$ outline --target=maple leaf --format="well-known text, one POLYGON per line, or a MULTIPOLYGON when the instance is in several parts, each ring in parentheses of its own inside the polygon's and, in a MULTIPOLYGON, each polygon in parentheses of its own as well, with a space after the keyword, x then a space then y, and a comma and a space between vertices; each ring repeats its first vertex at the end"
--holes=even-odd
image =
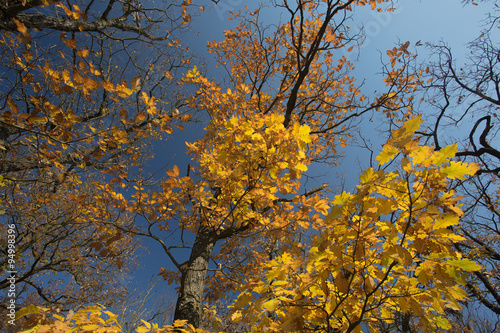
POLYGON ((452 144, 454 145, 449 145, 445 147, 441 148, 441 149, 438 153, 438 155, 434 163, 439 166, 440 165, 449 161, 449 159, 453 158, 457 152, 457 144, 452 144))
POLYGON ((481 269, 481 266, 474 262, 468 259, 453 259, 448 261, 451 264, 463 270, 468 271, 477 271, 481 269))
POLYGON ((280 302, 278 299, 272 299, 262 304, 262 308, 266 311, 275 311, 278 306, 279 306, 280 302))
POLYGON ((455 179, 465 179, 465 176, 470 175, 474 175, 480 167, 477 163, 468 164, 460 162, 451 161, 448 165, 443 168, 442 171, 448 178, 455 179))
POLYGON ((376 160, 380 162, 381 166, 389 162, 390 161, 400 152, 399 149, 391 144, 385 144, 382 151, 376 158, 376 160))

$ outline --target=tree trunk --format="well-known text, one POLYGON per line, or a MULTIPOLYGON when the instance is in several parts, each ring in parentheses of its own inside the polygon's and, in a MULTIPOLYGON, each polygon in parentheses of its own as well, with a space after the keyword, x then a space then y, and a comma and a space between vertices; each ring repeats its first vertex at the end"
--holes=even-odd
POLYGON ((174 320, 187 320, 187 322, 195 327, 199 327, 203 316, 202 302, 205 283, 209 261, 216 241, 217 241, 213 227, 202 226, 198 231, 191 253, 190 258, 186 266, 181 269, 181 281, 179 293, 174 316, 174 320))

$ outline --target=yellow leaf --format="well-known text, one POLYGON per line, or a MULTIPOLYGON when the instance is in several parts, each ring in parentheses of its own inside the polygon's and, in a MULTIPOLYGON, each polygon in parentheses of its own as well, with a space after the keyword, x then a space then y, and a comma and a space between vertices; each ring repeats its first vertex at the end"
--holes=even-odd
POLYGON ((300 171, 304 172, 308 170, 308 168, 305 164, 301 163, 298 163, 295 167, 295 169, 300 171))
POLYGON ((449 226, 455 225, 459 223, 459 218, 457 215, 453 214, 442 214, 438 220, 433 223, 433 228, 436 229, 445 228, 449 226))
POLYGON ((468 259, 452 259, 447 262, 463 270, 471 272, 472 271, 477 271, 481 269, 481 265, 480 267, 477 263, 468 259))
POLYGON ((412 133, 413 133, 419 129, 422 122, 421 115, 419 115, 415 117, 404 122, 403 128, 405 129, 405 132, 412 133))
POLYGON ((101 86, 101 84, 99 82, 88 77, 86 77, 84 78, 84 82, 85 88, 86 88, 90 90, 96 90, 100 88, 101 86))
POLYGON ((382 151, 376 158, 376 160, 380 162, 380 166, 381 165, 385 164, 391 160, 399 153, 399 149, 390 144, 385 144, 382 151))
POLYGON ((11 97, 10 96, 7 98, 7 102, 11 111, 15 113, 18 113, 19 111, 19 109, 17 105, 11 97))
POLYGON ((301 125, 298 134, 299 141, 300 140, 304 142, 307 143, 311 142, 310 131, 310 127, 307 125, 301 125))
POLYGON ((125 81, 121 83, 123 84, 117 84, 116 89, 116 91, 120 97, 124 98, 128 97, 132 94, 133 90, 127 87, 127 83, 125 81))
POLYGON ((19 319, 27 315, 32 314, 36 314, 40 313, 41 310, 46 310, 45 308, 37 307, 33 305, 29 305, 29 306, 21 308, 20 310, 16 312, 16 319, 19 319))
POLYGON ((142 319, 141 318, 141 322, 149 329, 151 328, 151 324, 148 322, 142 319))
POLYGON ((96 324, 91 324, 89 325, 84 325, 81 327, 85 330, 89 331, 93 331, 99 328, 100 326, 96 324))
POLYGON ((104 81, 100 83, 102 84, 102 85, 105 90, 109 92, 115 92, 115 87, 113 83, 106 81, 104 81))
POLYGON ((409 266, 413 263, 413 259, 409 251, 401 246, 399 245, 394 245, 385 252, 390 257, 395 260, 400 264, 404 265, 405 266, 409 266))
POLYGON ((418 130, 422 122, 421 116, 419 115, 406 121, 405 121, 402 127, 398 129, 393 132, 393 139, 396 144, 400 146, 404 146, 407 142, 414 134, 416 130, 418 130))
POLYGON ((452 328, 452 327, 447 319, 441 316, 437 316, 436 318, 435 316, 435 321, 437 326, 443 329, 447 330, 452 328))
POLYGON ((373 179, 374 173, 374 172, 373 168, 368 168, 370 169, 366 169, 362 175, 360 175, 360 183, 362 183, 363 184, 368 182, 373 179))
POLYGON ((457 152, 457 144, 452 144, 454 145, 449 145, 443 148, 439 151, 436 159, 434 163, 434 164, 438 166, 446 162, 453 157, 454 157, 457 152))
POLYGON ((271 299, 263 304, 262 307, 264 310, 272 312, 273 311, 279 306, 280 302, 278 299, 271 299))
POLYGON ((65 82, 66 83, 70 83, 72 84, 71 80, 71 76, 69 71, 66 69, 64 69, 62 75, 62 77, 65 82))
POLYGON ((472 175, 476 173, 480 166, 476 163, 467 164, 467 163, 451 161, 450 164, 442 168, 442 172, 449 178, 454 179, 465 179, 466 174, 467 175, 472 175))
POLYGON ((234 307, 237 308, 242 308, 243 306, 247 306, 254 298, 250 292, 246 291, 239 295, 237 300, 234 304, 234 307))
POLYGON ((326 199, 325 199, 318 201, 314 206, 315 210, 319 212, 324 215, 327 215, 328 213, 328 209, 330 208, 328 204, 326 199))
POLYGON ((199 73, 197 69, 197 66, 194 66, 192 70, 188 71, 188 73, 186 75, 187 78, 190 78, 195 77, 199 75, 199 73))
POLYGON ((143 326, 139 326, 141 327, 137 327, 136 330, 137 333, 146 333, 150 331, 149 329, 143 326))
POLYGON ((232 314, 231 318, 234 322, 238 323, 237 322, 241 321, 242 317, 242 315, 241 311, 236 311, 236 312, 232 314))
POLYGON ((429 166, 433 160, 429 157, 433 156, 434 150, 434 148, 429 146, 418 146, 410 151, 410 156, 412 157, 414 165, 429 166))
POLYGON ((343 193, 335 196, 335 198, 332 203, 335 205, 343 206, 341 205, 343 205, 350 199, 351 195, 349 192, 345 192, 345 190, 343 193))

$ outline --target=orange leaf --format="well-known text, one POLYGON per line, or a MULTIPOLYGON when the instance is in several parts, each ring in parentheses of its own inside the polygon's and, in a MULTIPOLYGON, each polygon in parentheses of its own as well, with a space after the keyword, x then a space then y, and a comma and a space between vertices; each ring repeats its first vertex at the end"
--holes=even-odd
POLYGON ((18 31, 22 33, 20 34, 26 35, 27 33, 27 26, 26 28, 25 24, 14 18, 13 19, 13 20, 15 23, 18 31))
POLYGON ((89 50, 87 49, 83 49, 81 50, 77 50, 78 57, 79 55, 82 58, 84 58, 88 56, 89 54, 89 50))
POLYGON ((172 170, 167 170, 166 172, 170 177, 175 178, 179 176, 179 170, 177 166, 175 164, 172 170))
POLYGON ((77 49, 76 48, 77 41, 73 39, 68 39, 70 40, 64 40, 65 45, 73 49, 77 49))
POLYGON ((139 112, 135 118, 136 123, 140 123, 144 121, 145 119, 146 121, 147 116, 145 112, 140 112, 140 114, 139 112))

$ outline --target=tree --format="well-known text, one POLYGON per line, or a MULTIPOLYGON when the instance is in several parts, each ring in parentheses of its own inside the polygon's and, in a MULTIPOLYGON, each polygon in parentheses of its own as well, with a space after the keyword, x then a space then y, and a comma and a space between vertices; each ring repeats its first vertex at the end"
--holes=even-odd
POLYGON ((135 291, 136 295, 127 297, 123 302, 113 304, 113 309, 116 309, 114 314, 118 315, 117 320, 122 328, 124 333, 129 333, 136 332, 137 328, 143 325, 142 321, 153 322, 157 323, 160 327, 168 325, 173 315, 174 305, 171 301, 170 297, 158 290, 158 284, 162 279, 157 276, 150 279, 144 291, 139 288, 135 291))
MULTIPOLYGON (((389 323, 396 321, 394 314, 416 315, 420 328, 426 331, 451 328, 445 316, 447 310, 461 310, 459 302, 465 299, 465 272, 478 270, 478 266, 455 249, 453 244, 466 239, 453 232, 452 227, 457 225, 462 212, 457 204, 459 198, 448 187, 451 180, 472 175, 479 169, 479 165, 452 161, 457 149, 455 144, 436 152, 432 147, 420 145, 414 134, 422 122, 419 116, 404 122, 401 128, 395 131, 377 158, 380 166, 397 161, 401 166, 395 171, 387 171, 380 167, 367 169, 360 177, 360 183, 355 194, 345 192, 335 197, 330 213, 318 222, 323 224, 308 248, 303 249, 301 244, 288 248, 271 260, 261 260, 257 274, 253 274, 247 282, 234 305, 233 321, 243 320, 255 331, 289 332, 293 331, 350 332, 360 331, 362 324, 374 330, 380 320, 389 323)), ((97 329, 111 321, 89 321, 85 315, 77 318, 73 316, 46 324, 43 328, 80 327, 95 323, 97 329)), ((181 321, 172 326, 162 328, 146 323, 137 332, 169 332, 173 330, 202 332, 191 325, 183 326, 185 321, 181 321)), ((102 314, 102 310, 90 308, 81 311, 102 314)), ((111 326, 121 332, 121 327, 111 326)))
POLYGON ((461 220, 459 232, 467 239, 456 244, 456 249, 469 258, 481 263, 482 269, 473 273, 468 281, 467 286, 470 295, 498 318, 500 314, 500 282, 499 278, 500 250, 499 243, 500 232, 498 220, 498 180, 500 152, 494 144, 498 131, 495 127, 495 121, 500 104, 499 47, 491 36, 498 20, 498 7, 491 13, 484 32, 475 40, 467 44, 470 52, 465 62, 460 64, 450 48, 444 43, 431 46, 437 60, 428 67, 428 74, 433 82, 425 86, 429 107, 435 111, 433 121, 429 123, 427 130, 421 134, 439 150, 443 143, 451 140, 462 143, 456 155, 462 160, 478 162, 481 167, 473 179, 466 182, 459 182, 453 185, 466 197, 465 215, 461 220), (451 133, 465 134, 457 137, 451 133))
MULTIPOLYGON (((182 177, 178 166, 167 172, 169 178, 162 181, 160 190, 149 193, 141 186, 134 199, 124 203, 130 210, 143 216, 149 223, 147 230, 135 233, 158 240, 178 270, 161 272, 165 279, 180 283, 175 319, 186 320, 195 327, 200 325, 204 295, 213 300, 239 289, 239 284, 261 268, 261 263, 276 255, 275 246, 279 244, 280 251, 299 255, 304 252, 297 244, 310 245, 310 230, 320 230, 324 224, 319 213, 327 214, 329 203, 318 194, 323 187, 300 191, 300 177, 310 163, 328 158, 336 154, 336 142, 343 144, 351 121, 364 114, 379 109, 391 116, 402 110, 406 114, 412 112, 402 94, 413 92, 420 82, 402 70, 394 70, 388 80, 388 90, 372 102, 366 100, 347 73, 350 65, 344 57, 335 61, 335 51, 356 39, 342 23, 351 6, 365 2, 299 2, 293 7, 287 2, 277 4, 289 15, 289 20, 273 29, 259 25, 259 10, 249 12, 247 17, 234 14, 241 22, 234 30, 226 31, 223 42, 210 42, 209 48, 229 75, 225 86, 208 80, 195 68, 187 73, 183 83, 195 85, 197 93, 189 102, 192 107, 205 110, 210 120, 205 137, 187 146, 198 165, 194 167, 188 166, 187 176, 182 177), (157 227, 170 233, 179 227, 181 244, 168 246, 155 232, 157 227), (179 262, 173 253, 177 248, 188 248, 192 251, 188 260, 179 262), (207 290, 204 281, 209 270, 211 274, 207 290), (188 242, 188 231, 195 234, 194 241, 188 242), (301 243, 291 235, 303 234, 301 243)), ((409 54, 406 44, 394 50, 394 55, 409 54)))
MULTIPOLYGON (((233 14, 240 24, 226 32, 223 42, 209 42, 209 48, 227 74, 224 84, 209 80, 194 66, 181 81, 195 92, 186 105, 206 112, 208 120, 204 137, 187 145, 194 161, 183 174, 178 166, 171 167, 153 190, 145 180, 135 182, 135 192, 126 197, 118 182, 100 185, 98 200, 145 219, 145 225, 138 224, 133 228, 110 221, 101 222, 122 232, 151 238, 159 242, 175 268, 162 270, 161 275, 170 282, 178 282, 179 292, 173 326, 160 328, 147 322, 138 332, 197 331, 203 317, 203 301, 238 295, 232 319, 247 321, 251 331, 358 331, 380 319, 389 323, 397 319, 394 314, 408 315, 414 309, 423 329, 448 328, 449 322, 443 313, 449 308, 458 310, 466 295, 462 288, 466 272, 479 269, 475 262, 463 257, 452 245, 464 239, 452 230, 461 215, 455 192, 449 190, 450 179, 463 179, 476 171, 479 166, 451 160, 458 149, 452 145, 435 152, 431 147, 420 145, 414 135, 421 123, 420 117, 411 117, 413 100, 408 98, 422 83, 419 77, 409 75, 408 67, 397 67, 397 58, 413 59, 406 43, 390 51, 391 66, 386 78, 386 91, 370 101, 349 76, 350 62, 335 53, 340 49, 350 47, 358 38, 344 22, 355 6, 370 5, 372 9, 384 9, 387 1, 298 1, 292 5, 287 1, 272 3, 289 18, 273 26, 262 25, 259 10, 233 14), (326 186, 306 188, 302 178, 309 165, 323 161, 333 162, 357 118, 371 112, 381 112, 399 125, 379 156, 380 168, 366 170, 355 194, 343 193, 330 202, 324 193, 326 186), (189 251, 189 259, 175 253, 180 249, 189 251), (174 235, 179 242, 173 245, 174 235)), ((27 310, 23 313, 35 313, 47 323, 43 329, 92 326, 121 330, 114 319, 100 320, 103 309, 87 308, 74 315, 50 319, 43 309, 27 310)))
MULTIPOLYGON (((96 184, 123 184, 143 162, 144 146, 152 136, 169 135, 178 121, 178 89, 172 86, 173 76, 189 60, 178 40, 179 33, 189 20, 188 3, 171 2, 162 7, 136 1, 72 2, 19 0, 2 2, 0 6, 0 44, 2 76, 0 98, 0 163, 2 214, 1 231, 6 235, 8 227, 15 231, 15 255, 7 251, 7 239, 2 238, 2 271, 16 271, 16 306, 21 306, 23 300, 35 304, 54 305, 65 311, 99 301, 107 305, 123 296, 123 286, 117 277, 133 268, 136 243, 129 234, 121 233, 104 222, 130 227, 133 222, 132 216, 111 203, 100 200, 96 184), (10 258, 15 264, 11 270, 7 265, 10 258)), ((11 285, 3 273, 0 288, 4 289, 11 285)))
POLYGON ((164 277, 181 285, 174 319, 186 320, 196 328, 200 324, 206 277, 210 266, 215 267, 208 288, 209 297, 215 299, 237 288, 238 282, 255 269, 255 265, 269 255, 256 240, 264 237, 268 248, 279 242, 281 247, 289 247, 290 235, 314 225, 320 216, 311 214, 314 209, 325 212, 329 204, 317 194, 321 188, 299 192, 301 174, 313 160, 323 160, 336 153, 336 141, 344 142, 350 122, 362 115, 378 108, 395 109, 406 107, 397 94, 397 89, 407 89, 408 84, 391 85, 387 92, 371 103, 364 98, 348 74, 350 65, 345 58, 336 59, 335 52, 356 38, 342 22, 356 1, 341 2, 329 1, 319 3, 298 1, 294 7, 285 2, 277 4, 290 18, 272 30, 260 25, 258 9, 246 17, 235 15, 241 22, 233 31, 226 31, 224 42, 208 44, 210 49, 229 74, 227 85, 223 86, 204 78, 196 67, 185 75, 184 84, 194 85, 197 93, 188 103, 194 108, 204 110, 210 119, 206 135, 188 147, 198 165, 188 168, 187 177, 181 177, 178 166, 172 169, 158 191, 150 193, 140 185, 134 200, 124 202, 123 207, 144 217, 148 222, 148 228, 135 234, 151 237, 159 241, 178 271, 163 271, 164 277), (168 246, 155 234, 156 228, 169 232, 178 227, 181 231, 181 244, 168 246), (191 255, 187 261, 178 261, 173 252, 178 248, 191 248, 191 255), (195 233, 195 241, 190 244, 183 239, 184 233, 195 233))
MULTIPOLYGON (((470 179, 451 182, 449 186, 464 196, 462 209, 465 213, 455 231, 466 239, 454 244, 456 249, 469 259, 476 261, 482 265, 481 269, 472 273, 467 281, 468 299, 464 304, 465 311, 449 311, 446 316, 458 327, 467 326, 471 331, 488 332, 498 329, 498 259, 498 227, 496 211, 498 160, 499 155, 494 143, 497 132, 494 126, 498 105, 498 47, 490 36, 495 33, 499 10, 495 4, 490 12, 483 31, 478 38, 467 44, 470 53, 464 55, 452 50, 445 42, 428 46, 432 56, 430 61, 414 63, 419 57, 410 59, 402 54, 396 57, 388 51, 391 61, 384 72, 389 73, 396 63, 400 64, 407 72, 425 82, 414 97, 415 103, 413 112, 421 114, 425 117, 424 126, 416 133, 439 152, 444 146, 457 142, 458 146, 456 160, 475 162, 481 166, 479 171, 470 179)), ((408 321, 414 323, 412 317, 407 317, 408 321)), ((402 330, 401 321, 398 329, 402 330)))
MULTIPOLYGON (((110 279, 111 276, 117 276, 128 273, 135 266, 134 249, 139 244, 128 235, 116 233, 99 225, 99 220, 112 220, 121 224, 131 223, 130 217, 120 213, 110 206, 100 206, 93 198, 96 193, 95 188, 89 188, 90 183, 80 186, 66 183, 59 186, 56 194, 39 184, 33 187, 23 186, 25 192, 3 193, 8 199, 5 204, 8 225, 2 225, 2 230, 6 235, 8 227, 15 226, 17 243, 16 244, 15 269, 6 269, 16 271, 17 293, 18 302, 27 297, 26 302, 41 302, 60 306, 62 310, 80 307, 85 300, 99 301, 110 306, 124 290, 119 279, 110 279)), ((1 262, 3 267, 9 267, 6 240, 2 247, 5 251, 1 262)), ((0 283, 1 289, 7 290, 11 284, 6 275, 0 283)))
POLYGON ((396 321, 394 314, 416 315, 420 329, 433 332, 438 328, 451 328, 444 316, 446 309, 460 310, 459 302, 467 296, 461 285, 465 284, 463 272, 476 270, 478 266, 470 260, 462 258, 452 245, 464 238, 454 233, 449 227, 457 225, 463 212, 457 206, 458 198, 447 187, 450 179, 464 179, 466 175, 473 175, 480 167, 450 160, 456 152, 456 146, 449 146, 438 152, 427 146, 421 146, 413 137, 421 122, 420 116, 405 122, 402 127, 395 131, 377 158, 379 164, 377 168, 369 168, 362 174, 355 193, 344 192, 335 197, 331 211, 324 220, 321 230, 303 257, 287 252, 260 267, 264 273, 248 282, 245 291, 239 295, 233 319, 249 321, 257 330, 286 331, 356 332, 361 330, 361 323, 374 331, 378 320, 390 323, 396 321), (388 172, 382 166, 391 162, 401 154, 396 170, 388 172))
MULTIPOLYGON (((173 70, 187 60, 180 56, 178 41, 169 39, 177 26, 157 37, 151 35, 148 31, 154 31, 155 23, 163 22, 164 18, 154 15, 164 15, 173 9, 146 8, 127 1, 122 9, 114 0, 110 0, 104 10, 92 1, 82 10, 76 3, 71 9, 58 2, 45 7, 43 1, 10 1, 6 3, 3 13, 6 22, 0 26, 5 30, 3 43, 6 77, 5 87, 2 99, 4 105, 2 135, 5 159, 2 165, 2 174, 49 167, 55 164, 74 168, 79 165, 100 169, 106 169, 125 153, 133 155, 135 136, 147 136, 146 126, 160 127, 167 133, 172 130, 168 125, 173 106, 164 111, 164 107, 172 96, 166 96, 173 70), (49 153, 46 161, 41 158, 31 158, 21 153, 37 156, 33 151, 22 151, 14 150, 13 136, 35 131, 35 126, 39 134, 51 139, 46 150, 54 146, 64 153, 52 157, 49 153), (32 36, 31 28, 36 30, 47 29, 51 38, 56 32, 62 42, 54 49, 45 45, 45 35, 32 36), (144 66, 139 66, 136 60, 144 60, 139 57, 138 47, 143 44, 161 52, 155 56, 155 52, 151 52, 152 59, 144 66), (127 108, 124 100, 134 93, 136 110, 127 108), (68 131, 78 132, 77 125, 90 127, 91 131, 73 134, 68 131), (156 108, 153 94, 161 96, 163 105, 156 108), (28 14, 23 12, 36 8, 42 13, 28 14), (127 65, 116 71, 119 61, 123 61, 127 65), (17 31, 21 33, 14 37, 9 31, 17 31), (150 24, 142 28, 141 24, 150 24)), ((181 25, 175 15, 168 23, 181 25)))

